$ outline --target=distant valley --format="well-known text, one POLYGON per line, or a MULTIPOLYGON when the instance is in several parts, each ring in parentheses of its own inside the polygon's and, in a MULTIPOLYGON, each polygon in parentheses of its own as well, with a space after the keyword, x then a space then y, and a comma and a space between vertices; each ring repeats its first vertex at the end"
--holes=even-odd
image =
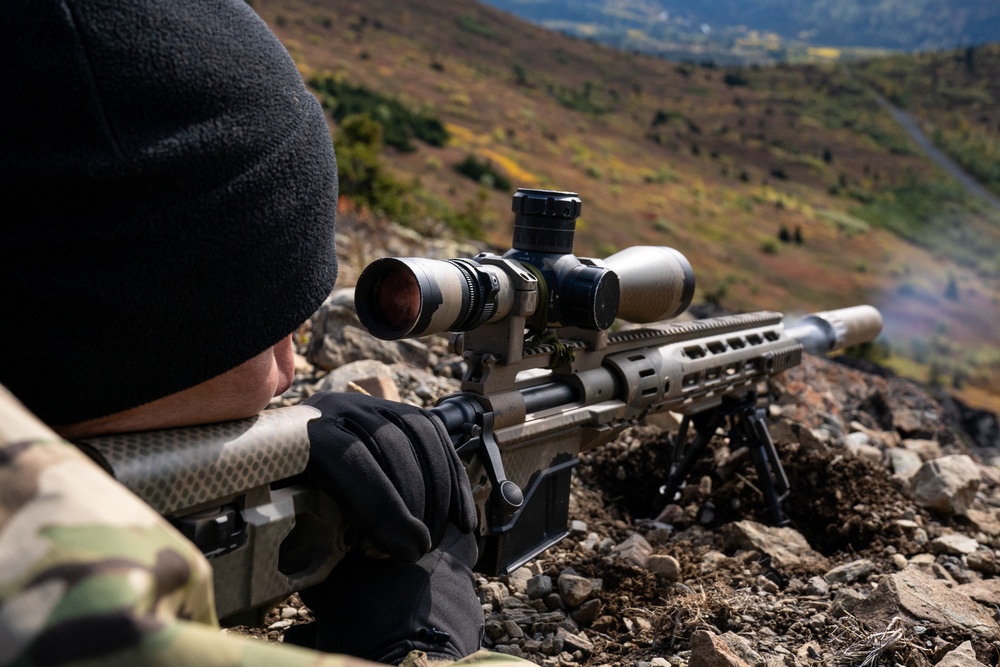
POLYGON ((485 0, 488 4, 554 30, 629 50, 651 53, 675 59, 710 59, 720 64, 755 62, 805 62, 849 56, 865 56, 882 51, 922 51, 961 48, 1000 40, 1000 4, 992 0, 805 0, 716 0, 709 2, 682 0, 485 0))

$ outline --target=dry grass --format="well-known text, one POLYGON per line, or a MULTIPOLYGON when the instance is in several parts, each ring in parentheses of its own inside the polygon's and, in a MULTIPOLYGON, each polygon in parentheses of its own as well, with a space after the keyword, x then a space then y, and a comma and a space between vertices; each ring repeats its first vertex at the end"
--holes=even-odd
POLYGON ((668 651, 675 651, 681 645, 688 644, 693 634, 700 629, 718 633, 717 628, 726 626, 726 619, 737 617, 751 609, 754 602, 753 595, 748 589, 735 590, 725 586, 714 586, 706 589, 703 585, 693 588, 683 584, 676 584, 677 594, 663 600, 663 605, 657 611, 653 624, 654 645, 668 651))
POLYGON ((906 637, 907 629, 900 617, 893 617, 884 629, 876 632, 868 630, 854 616, 848 615, 839 620, 837 632, 833 636, 835 652, 835 664, 839 667, 877 667, 881 665, 893 665, 903 662, 896 657, 920 647, 906 637))

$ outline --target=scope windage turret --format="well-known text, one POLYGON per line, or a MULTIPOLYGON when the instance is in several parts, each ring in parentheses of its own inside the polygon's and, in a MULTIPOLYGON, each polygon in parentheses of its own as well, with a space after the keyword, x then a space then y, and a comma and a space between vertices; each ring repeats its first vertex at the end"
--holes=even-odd
POLYGON ((571 326, 591 330, 609 329, 616 317, 635 323, 648 323, 677 316, 689 306, 694 292, 694 275, 688 259, 672 248, 647 246, 628 248, 603 260, 581 259, 572 254, 575 221, 582 208, 580 197, 571 192, 519 189, 513 198, 514 230, 512 248, 501 257, 486 253, 467 259, 384 258, 371 263, 358 278, 355 300, 360 321, 374 336, 389 340, 452 331, 467 331, 508 316, 516 304, 529 323, 543 327, 571 326), (523 290, 529 284, 537 293, 537 299, 531 300, 533 312, 524 312, 523 290))

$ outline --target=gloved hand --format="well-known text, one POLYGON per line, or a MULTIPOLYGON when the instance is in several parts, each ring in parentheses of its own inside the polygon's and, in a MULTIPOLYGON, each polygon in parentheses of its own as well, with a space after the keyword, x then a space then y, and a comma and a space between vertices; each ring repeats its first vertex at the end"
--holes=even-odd
POLYGON ((390 556, 413 563, 440 544, 449 525, 453 524, 460 533, 471 533, 476 527, 476 512, 467 476, 441 421, 422 408, 356 393, 320 392, 306 399, 303 403, 318 408, 323 415, 309 423, 310 458, 306 471, 307 478, 335 498, 351 524, 379 550, 390 556))
POLYGON ((285 633, 285 642, 327 652, 354 656, 385 664, 398 664, 413 650, 423 650, 431 660, 458 660, 480 649, 484 628, 484 616, 482 606, 475 591, 472 569, 478 555, 475 536, 450 525, 441 546, 413 564, 389 558, 372 558, 359 551, 351 552, 335 567, 326 581, 300 593, 302 600, 314 613, 316 620, 311 624, 294 626, 285 633))

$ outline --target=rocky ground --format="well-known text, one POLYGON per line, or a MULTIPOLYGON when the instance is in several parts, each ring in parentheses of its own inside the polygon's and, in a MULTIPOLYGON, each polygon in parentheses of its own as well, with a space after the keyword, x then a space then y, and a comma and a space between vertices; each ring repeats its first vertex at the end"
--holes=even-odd
MULTIPOLYGON (((742 450, 731 451, 725 438, 717 437, 677 499, 654 520, 649 516, 654 496, 668 474, 674 427, 667 419, 640 425, 613 443, 585 455, 572 486, 570 536, 510 576, 479 579, 488 647, 544 665, 648 667, 863 665, 997 665, 1000 648, 1000 458, 996 416, 975 411, 879 370, 808 357, 771 384, 770 428, 792 489, 783 506, 787 526, 769 527, 755 471, 742 450)), ((299 382, 282 400, 293 403, 314 390, 352 386, 425 406, 456 388, 462 361, 447 351, 443 337, 387 344, 367 336, 354 317, 350 290, 336 292, 303 332, 299 382)), ((284 628, 310 618, 295 598, 273 611, 264 629, 236 629, 279 642, 284 628)), ((441 256, 463 256, 462 249, 448 248, 441 256)))

